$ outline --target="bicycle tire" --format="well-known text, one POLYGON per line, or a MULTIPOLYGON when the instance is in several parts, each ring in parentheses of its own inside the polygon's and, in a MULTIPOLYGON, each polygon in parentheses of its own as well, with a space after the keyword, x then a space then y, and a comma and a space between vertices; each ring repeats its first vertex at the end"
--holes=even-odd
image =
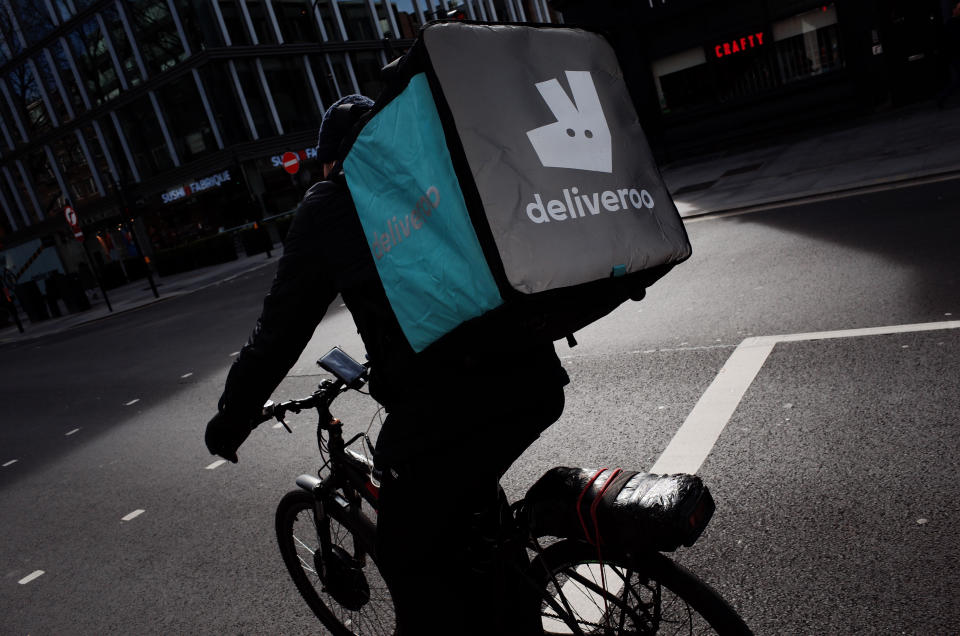
MULTIPOLYGON (((320 578, 314 556, 320 550, 314 518, 314 498, 312 494, 302 490, 288 492, 281 500, 276 511, 276 531, 280 552, 297 589, 318 619, 336 636, 393 634, 395 630, 395 613, 391 595, 372 557, 374 541, 373 528, 335 505, 326 506, 327 516, 330 520, 332 544, 342 549, 345 556, 354 559, 359 552, 365 554, 361 569, 363 579, 369 590, 369 599, 365 602, 354 600, 346 603, 363 605, 356 609, 347 607, 334 597, 337 592, 330 589, 320 578)), ((359 567, 361 563, 350 561, 359 567)))
POLYGON ((595 547, 581 541, 566 539, 547 547, 531 564, 531 572, 544 592, 541 610, 545 634, 552 636, 558 634, 715 634, 722 636, 745 636, 753 634, 733 608, 709 586, 687 570, 662 554, 653 552, 635 558, 613 553, 603 555, 602 567, 595 547), (551 599, 563 608, 558 611, 547 599, 551 599))

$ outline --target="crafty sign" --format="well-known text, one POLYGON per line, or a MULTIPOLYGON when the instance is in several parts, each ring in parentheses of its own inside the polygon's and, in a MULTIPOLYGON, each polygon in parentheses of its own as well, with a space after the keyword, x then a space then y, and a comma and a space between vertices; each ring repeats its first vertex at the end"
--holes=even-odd
POLYGON ((714 49, 717 58, 727 57, 745 51, 763 46, 765 39, 765 33, 761 31, 736 39, 716 45, 714 49))

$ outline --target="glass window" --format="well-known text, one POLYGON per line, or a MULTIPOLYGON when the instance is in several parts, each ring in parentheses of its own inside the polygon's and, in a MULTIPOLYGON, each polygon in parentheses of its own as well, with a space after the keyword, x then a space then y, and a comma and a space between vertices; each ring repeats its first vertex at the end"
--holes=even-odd
POLYGON ((114 4, 101 11, 101 15, 107 28, 125 78, 131 87, 138 85, 142 80, 141 73, 134 56, 132 46, 128 38, 118 11, 114 4))
POLYGON ((140 47, 141 55, 150 74, 158 74, 174 66, 185 58, 186 54, 167 4, 164 0, 127 0, 133 30, 140 47))
POLYGON ((9 86, 6 86, 6 92, 0 92, 0 115, 3 119, 4 129, 2 133, 4 141, 9 144, 11 149, 17 144, 24 142, 12 109, 14 96, 9 86), (9 99, 5 95, 9 95, 9 99), (9 135, 9 140, 6 136, 9 135))
POLYGON ((258 72, 252 59, 237 59, 235 63, 241 86, 260 138, 264 138, 277 134, 276 129, 266 103, 258 72))
POLYGON ((328 72, 331 68, 336 82, 336 87, 338 96, 354 93, 356 90, 350 77, 346 62, 347 58, 345 53, 332 53, 327 56, 329 63, 328 72))
POLYGON ((843 65, 835 5, 831 4, 781 21, 773 25, 773 31, 780 74, 784 83, 818 75, 840 69, 843 65))
MULTIPOLYGON (((39 216, 29 189, 29 184, 24 181, 24 173, 19 169, 22 162, 18 160, 9 165, 9 175, 12 179, 21 203, 26 209, 28 218, 33 222, 44 220, 39 216)), ((27 174, 29 174, 29 168, 24 164, 27 174)))
POLYGON ((730 56, 725 56, 713 65, 720 100, 724 102, 734 101, 760 93, 776 87, 780 82, 775 60, 763 50, 754 49, 730 56))
POLYGON ((262 63, 271 88, 273 100, 285 132, 287 133, 318 128, 322 115, 314 103, 302 57, 287 57, 278 58, 263 58, 262 63))
POLYGON ((656 60, 652 66, 661 109, 664 113, 673 112, 701 104, 712 99, 712 84, 704 50, 699 47, 656 60))
POLYGON ((192 74, 191 72, 157 90, 157 96, 179 158, 184 163, 217 150, 217 145, 192 74))
MULTIPOLYGON (((10 0, 10 4, 16 13, 21 31, 28 45, 34 44, 42 39, 56 27, 43 2, 33 2, 29 0, 10 0)), ((8 14, 4 11, 2 15, 4 31, 4 36, 9 46, 18 52, 21 50, 19 38, 14 34, 8 14)))
POLYGON ((259 43, 262 44, 273 44, 277 43, 276 34, 265 4, 262 0, 239 0, 246 3, 247 9, 259 43))
POLYGON ((58 43, 49 49, 54 61, 55 69, 58 73, 60 78, 74 111, 78 115, 84 111, 84 105, 79 88, 71 68, 64 48, 58 43))
POLYGON ((318 91, 323 102, 325 108, 328 108, 332 103, 338 99, 339 94, 335 87, 334 79, 327 60, 327 55, 315 54, 309 56, 310 65, 318 91))
POLYGON ((240 9, 237 3, 238 0, 210 0, 217 2, 229 35, 233 45, 241 45, 252 44, 247 27, 240 9))
POLYGON ((217 20, 211 8, 210 3, 204 0, 176 0, 175 3, 190 46, 194 53, 201 51, 207 48, 224 46, 224 41, 217 20))
POLYGON ((5 77, 12 104, 25 128, 28 136, 32 137, 37 134, 51 130, 53 125, 43 101, 35 75, 28 64, 22 64, 5 77))
POLYGON ((147 178, 163 170, 174 166, 149 96, 143 96, 132 103, 118 110, 117 114, 141 178, 147 178))
POLYGON ((58 119, 61 123, 70 120, 69 113, 59 90, 54 74, 56 71, 49 64, 45 55, 40 55, 35 58, 36 67, 39 72, 42 82, 52 106, 58 119))
POLYGON ((321 39, 315 16, 311 14, 310 3, 306 0, 272 0, 272 5, 275 13, 285 42, 320 42, 321 39))
POLYGON ((225 145, 230 145, 252 140, 249 130, 242 112, 242 107, 226 62, 215 62, 204 66, 199 70, 204 87, 225 145))
POLYGON ((71 133, 64 136, 50 144, 51 149, 55 157, 62 177, 70 190, 70 195, 74 203, 89 202, 100 198, 92 172, 75 134, 71 133))
POLYGON ((102 134, 107 147, 105 149, 114 160, 115 165, 122 181, 126 183, 132 183, 136 180, 130 167, 126 154, 125 154, 111 117, 107 116, 98 120, 98 126, 102 134))
POLYGON ((327 41, 335 42, 342 41, 342 35, 331 4, 333 0, 317 0, 315 3, 317 13, 318 13, 322 22, 327 41))
MULTIPOLYGON (((10 193, 4 178, 0 177, 0 205, 3 209, 3 213, 0 216, 0 245, 6 244, 6 237, 14 232, 14 223, 18 227, 22 221, 13 198, 10 193)), ((0 261, 0 265, 5 264, 0 261)))
MULTIPOLYGON (((87 124, 80 129, 87 146, 89 152, 95 169, 98 171, 105 189, 109 190, 113 181, 113 175, 109 167, 109 163, 104 149, 100 142, 92 125, 87 124)), ((115 166, 120 163, 126 160, 120 156, 111 157, 115 166)))
POLYGON ((397 35, 394 31, 390 18, 387 11, 386 3, 381 1, 382 2, 375 2, 374 5, 376 12, 376 19, 379 24, 380 31, 384 34, 385 37, 396 39, 397 35))
POLYGON ((117 96, 121 89, 119 81, 105 41, 96 20, 90 20, 68 35, 67 38, 80 74, 86 85, 88 95, 93 105, 100 105, 117 96))
MULTIPOLYGON (((416 37, 422 25, 417 12, 414 0, 398 0, 392 3, 393 7, 393 11, 399 32, 397 37, 411 39, 416 37)), ((477 19, 481 19, 481 14, 476 14, 477 19)))
POLYGON ((52 168, 49 164, 46 153, 41 147, 28 153, 24 160, 24 166, 32 179, 35 193, 42 210, 47 216, 51 210, 64 204, 64 197, 52 168))
POLYGON ((359 86, 360 93, 368 96, 374 98, 379 94, 383 87, 380 73, 382 66, 381 58, 377 52, 371 51, 358 51, 352 53, 353 65, 359 86))
POLYGON ((378 40, 379 36, 376 32, 365 0, 338 0, 338 5, 349 40, 378 40))
MULTIPOLYGON (((59 17, 60 21, 67 21, 75 15, 75 11, 71 10, 71 3, 66 0, 52 0, 53 6, 59 17)), ((75 1, 72 5, 76 8, 77 3, 75 1)))

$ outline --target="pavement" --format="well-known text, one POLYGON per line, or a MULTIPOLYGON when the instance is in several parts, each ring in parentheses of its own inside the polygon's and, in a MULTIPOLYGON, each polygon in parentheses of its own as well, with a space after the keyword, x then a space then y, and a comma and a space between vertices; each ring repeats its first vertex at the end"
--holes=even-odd
MULTIPOLYGON (((925 102, 810 131, 747 148, 684 159, 661 166, 662 173, 683 217, 743 213, 770 207, 804 203, 826 198, 835 198, 941 180, 960 178, 960 103, 940 111, 932 102, 925 102)), ((0 329, 0 345, 36 339, 94 321, 119 316, 125 312, 199 290, 276 262, 281 251, 277 246, 271 259, 262 254, 215 266, 157 279, 160 297, 156 299, 144 279, 107 292, 113 311, 109 311, 98 291, 89 310, 32 324, 21 312, 24 330, 21 334, 13 325, 0 329)))

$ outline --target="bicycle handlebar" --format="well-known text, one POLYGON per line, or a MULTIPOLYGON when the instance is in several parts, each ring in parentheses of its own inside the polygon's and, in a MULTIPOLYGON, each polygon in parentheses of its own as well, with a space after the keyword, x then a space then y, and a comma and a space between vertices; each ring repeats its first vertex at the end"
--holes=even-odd
MULTIPOLYGON (((290 432, 283 419, 284 415, 289 412, 296 413, 312 408, 327 409, 341 393, 351 389, 359 390, 368 381, 365 373, 349 384, 338 378, 334 380, 326 379, 321 382, 317 391, 307 398, 291 400, 274 404, 269 403, 264 406, 258 425, 275 418, 290 432)), ((369 363, 364 365, 369 370, 369 363)))

